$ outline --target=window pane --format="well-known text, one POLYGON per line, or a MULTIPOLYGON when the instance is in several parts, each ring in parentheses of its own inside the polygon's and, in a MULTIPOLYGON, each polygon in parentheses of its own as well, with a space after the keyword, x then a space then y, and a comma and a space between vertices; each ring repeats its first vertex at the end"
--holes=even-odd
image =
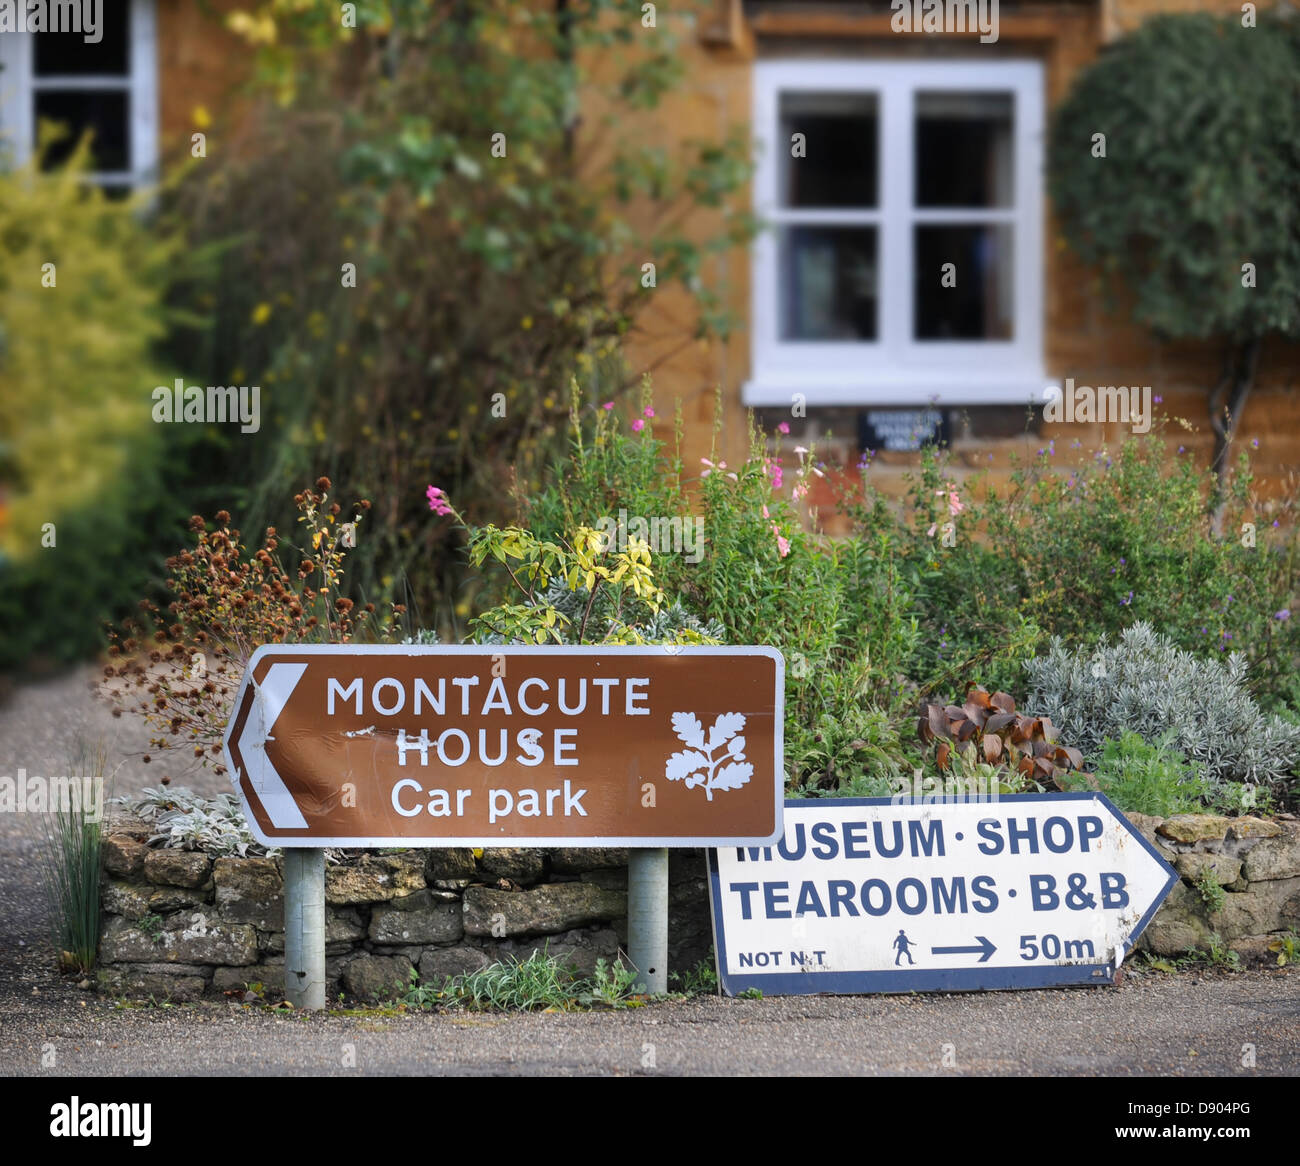
POLYGON ((86 128, 94 131, 91 146, 92 168, 99 171, 124 171, 129 169, 128 130, 129 100, 126 91, 52 91, 38 91, 35 95, 35 111, 37 119, 48 119, 70 127, 72 133, 51 147, 45 158, 46 168, 57 166, 68 158, 86 128))
MULTIPOLYGON (((72 75, 127 75, 129 71, 129 42, 130 0, 105 0, 98 26, 100 40, 96 43, 85 43, 84 32, 43 32, 34 36, 34 72, 37 77, 72 75)), ((83 5, 79 3, 69 8, 80 13, 83 5)))
POLYGON ((790 207, 826 208, 841 207, 871 208, 876 206, 878 181, 877 102, 874 94, 782 93, 780 103, 781 134, 775 146, 782 158, 781 196, 783 205, 790 207))
POLYGON ((920 92, 916 94, 915 199, 918 207, 1010 207, 1013 203, 1013 95, 1009 93, 920 92))
POLYGON ((922 340, 1008 340, 1012 338, 1013 288, 1013 248, 1012 227, 1004 225, 973 225, 969 226, 916 226, 915 231, 915 338, 922 340))
POLYGON ((877 335, 877 241, 875 227, 844 228, 795 226, 783 229, 781 236, 780 287, 782 340, 874 340, 877 335))

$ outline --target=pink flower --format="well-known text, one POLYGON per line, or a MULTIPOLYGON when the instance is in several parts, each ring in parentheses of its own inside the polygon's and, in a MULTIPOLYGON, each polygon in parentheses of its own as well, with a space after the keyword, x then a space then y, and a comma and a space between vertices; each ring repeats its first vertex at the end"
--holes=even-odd
POLYGON ((790 427, 788 423, 782 420, 777 426, 777 431, 784 435, 788 435, 790 431, 790 427))
POLYGON ((655 418, 655 410, 651 407, 647 407, 643 412, 644 417, 649 418, 655 418))
POLYGON ((943 497, 946 493, 949 512, 952 517, 958 516, 965 508, 958 495, 955 485, 949 481, 944 488, 935 492, 937 497, 943 497))
POLYGON ((770 515, 769 511, 766 505, 763 505, 761 509, 762 517, 765 519, 769 519, 770 515))
POLYGON ((777 537, 777 542, 779 553, 782 558, 788 556, 790 549, 790 544, 788 539, 778 534, 777 537))
POLYGON ((603 404, 602 408, 606 411, 611 411, 614 407, 614 401, 610 401, 603 404))
POLYGON ((431 485, 427 488, 426 495, 429 503, 430 509, 440 516, 445 516, 453 513, 448 497, 443 490, 431 485))
POLYGON ((644 420, 638 418, 631 423, 631 427, 634 432, 639 432, 644 429, 645 424, 644 420))

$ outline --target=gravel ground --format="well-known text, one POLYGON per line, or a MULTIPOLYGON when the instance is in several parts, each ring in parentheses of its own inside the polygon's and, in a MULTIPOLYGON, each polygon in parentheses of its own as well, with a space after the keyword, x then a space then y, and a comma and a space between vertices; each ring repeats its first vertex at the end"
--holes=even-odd
MULTIPOLYGON (((1248 972, 1129 973, 1118 988, 896 997, 817 997, 734 1000, 699 998, 611 1012, 504 1016, 396 1013, 380 1009, 292 1017, 238 1004, 122 1008, 53 975, 33 815, 0 815, 0 1071, 14 1075, 493 1075, 863 1075, 1300 1076, 1300 976, 1291 969, 1248 972), (1255 1067, 1242 1067, 1245 1045, 1254 1045, 1255 1067)), ((113 759, 145 750, 147 737, 135 718, 113 719, 86 690, 94 672, 84 670, 49 683, 19 689, 0 712, 0 773, 66 774, 78 738, 103 742, 113 759)), ((113 783, 118 794, 156 783, 160 768, 124 761, 113 783)), ((211 793, 226 788, 224 777, 178 774, 176 780, 211 793)))

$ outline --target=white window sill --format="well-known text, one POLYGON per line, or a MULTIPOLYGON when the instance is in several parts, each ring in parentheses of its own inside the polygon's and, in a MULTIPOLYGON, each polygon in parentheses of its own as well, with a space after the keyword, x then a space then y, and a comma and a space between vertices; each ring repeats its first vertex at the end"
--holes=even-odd
POLYGON ((751 380, 742 384, 742 404, 749 407, 789 407, 799 393, 809 407, 842 406, 917 406, 929 404, 945 406, 1004 405, 1044 404, 1052 381, 1045 375, 1037 377, 1021 374, 1000 377, 946 373, 905 379, 882 377, 878 379, 845 378, 840 381, 804 378, 797 375, 779 378, 751 380))

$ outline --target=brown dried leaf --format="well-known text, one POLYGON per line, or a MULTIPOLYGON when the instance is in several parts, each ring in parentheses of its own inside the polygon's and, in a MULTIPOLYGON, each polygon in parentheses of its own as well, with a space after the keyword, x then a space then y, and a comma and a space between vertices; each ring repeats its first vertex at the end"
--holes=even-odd
POLYGON ((1021 742, 1030 741, 1037 736, 1040 726, 1037 718, 1020 716, 1017 720, 1011 736, 1013 741, 1021 742))
POLYGON ((954 735, 958 741, 964 742, 970 739, 977 731, 977 725, 972 721, 963 719, 959 722, 954 723, 954 735))
POLYGON ((1003 743, 1001 738, 995 735, 985 734, 982 742, 984 758, 988 763, 997 763, 1003 752, 1003 743))
POLYGON ((1015 701, 1010 695, 1004 692, 995 692, 990 699, 992 705, 1004 712, 1011 713, 1015 713, 1015 701))
POLYGON ((936 763, 939 768, 943 770, 947 770, 950 756, 950 747, 947 742, 941 742, 936 751, 936 763))
POLYGON ((989 716, 985 722, 984 727, 985 734, 998 733, 1016 721, 1015 713, 998 712, 989 716))
POLYGON ((1080 750, 1074 747, 1068 746, 1062 746, 1057 749, 1058 755, 1063 755, 1069 767, 1077 771, 1082 771, 1083 756, 1080 750))

